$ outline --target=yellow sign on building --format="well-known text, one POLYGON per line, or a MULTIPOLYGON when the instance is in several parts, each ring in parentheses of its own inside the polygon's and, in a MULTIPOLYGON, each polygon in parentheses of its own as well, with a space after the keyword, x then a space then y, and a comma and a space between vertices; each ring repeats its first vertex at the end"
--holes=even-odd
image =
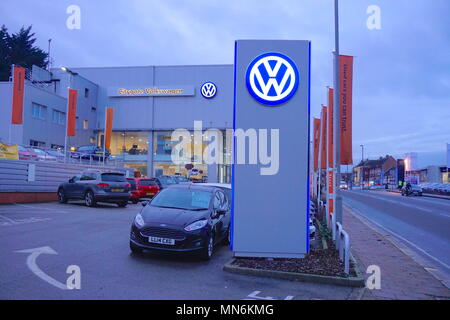
POLYGON ((0 159, 14 159, 18 160, 19 159, 18 152, 18 145, 16 144, 11 145, 0 142, 0 159))

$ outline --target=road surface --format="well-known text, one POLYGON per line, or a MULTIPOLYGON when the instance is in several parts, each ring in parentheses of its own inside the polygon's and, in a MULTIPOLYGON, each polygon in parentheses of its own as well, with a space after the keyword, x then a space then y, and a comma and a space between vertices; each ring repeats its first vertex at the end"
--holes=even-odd
MULTIPOLYGON (((397 193, 388 192, 383 190, 351 190, 353 191, 342 191, 343 203, 355 211, 359 215, 367 219, 383 232, 392 235, 395 241, 410 252, 413 258, 425 267, 448 286, 450 285, 450 200, 424 197, 404 197, 397 193)), ((343 223, 345 229, 345 220, 343 223)))
POLYGON ((327 285, 297 282, 232 274, 222 270, 224 264, 233 257, 227 246, 218 247, 213 259, 207 262, 191 257, 155 254, 133 255, 129 249, 129 237, 130 227, 135 215, 142 208, 140 204, 119 208, 114 205, 106 205, 94 208, 86 207, 80 202, 65 204, 53 203, 0 205, 0 299, 198 299, 226 300, 231 299, 257 299, 266 298, 281 300, 286 299, 348 299, 359 289, 327 285), (64 285, 70 274, 65 272, 70 265, 79 266, 81 273, 81 290, 64 290, 64 285), (29 249, 35 249, 33 254, 29 249))

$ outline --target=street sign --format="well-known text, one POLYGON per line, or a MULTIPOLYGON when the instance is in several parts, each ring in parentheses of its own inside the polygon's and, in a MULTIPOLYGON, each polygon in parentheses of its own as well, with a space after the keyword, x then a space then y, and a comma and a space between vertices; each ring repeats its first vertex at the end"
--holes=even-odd
POLYGON ((259 257, 303 257, 309 250, 309 111, 310 41, 260 40, 237 40, 235 46, 235 96, 234 109, 235 149, 232 182, 234 200, 233 209, 232 249, 236 256, 259 257), (238 138, 236 133, 239 129, 249 133, 253 130, 258 134, 258 158, 255 154, 256 148, 245 147, 245 155, 241 158, 238 138), (261 150, 273 156, 278 151, 278 169, 269 173, 263 171, 267 166, 261 150), (254 159, 250 164, 240 164, 239 159, 254 159), (260 134, 270 132, 270 137, 260 134), (276 132, 278 139, 272 139, 276 132))

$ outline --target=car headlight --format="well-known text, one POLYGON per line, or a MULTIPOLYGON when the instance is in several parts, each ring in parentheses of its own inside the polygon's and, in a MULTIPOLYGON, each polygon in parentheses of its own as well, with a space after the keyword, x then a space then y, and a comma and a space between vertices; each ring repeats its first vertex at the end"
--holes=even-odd
POLYGON ((143 227, 145 223, 143 218, 141 214, 139 214, 141 213, 137 214, 134 221, 135 225, 139 227, 143 227))
POLYGON ((205 219, 201 220, 199 220, 190 224, 183 229, 187 231, 192 231, 197 230, 202 228, 206 225, 208 221, 205 219))

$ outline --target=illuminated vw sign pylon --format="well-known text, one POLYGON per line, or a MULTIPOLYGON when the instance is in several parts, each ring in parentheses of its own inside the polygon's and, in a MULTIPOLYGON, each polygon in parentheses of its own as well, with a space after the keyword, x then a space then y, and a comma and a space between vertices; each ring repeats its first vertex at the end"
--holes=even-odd
POLYGON ((213 98, 216 94, 217 92, 217 88, 215 84, 211 82, 207 82, 202 85, 200 90, 203 97, 209 99, 213 98))
POLYGON ((298 69, 293 61, 288 57, 280 53, 273 52, 263 54, 255 58, 250 64, 247 69, 246 76, 246 82, 248 90, 253 97, 258 101, 267 105, 277 105, 285 102, 291 98, 295 93, 298 87, 300 81, 298 69))

